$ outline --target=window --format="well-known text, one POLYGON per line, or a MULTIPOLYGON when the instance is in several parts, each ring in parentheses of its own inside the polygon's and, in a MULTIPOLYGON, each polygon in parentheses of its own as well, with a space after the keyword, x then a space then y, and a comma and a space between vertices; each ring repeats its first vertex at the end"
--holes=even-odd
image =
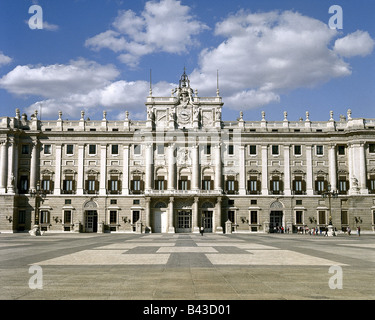
POLYGON ((348 187, 348 180, 347 182, 346 177, 339 177, 339 193, 342 194, 346 194, 348 187))
POLYGON ((277 194, 280 190, 280 181, 278 180, 273 180, 272 183, 272 190, 275 194, 275 191, 277 194))
POLYGON ((338 148, 338 154, 341 155, 345 155, 345 153, 346 147, 343 145, 339 145, 338 148))
POLYGON ((88 176, 88 179, 86 181, 86 189, 87 193, 92 194, 96 193, 97 190, 98 192, 98 182, 95 177, 96 176, 88 176))
POLYGON ((163 144, 159 145, 157 145, 157 152, 159 155, 163 155, 164 154, 164 150, 165 148, 163 144))
POLYGON ((66 154, 73 154, 74 148, 74 146, 72 145, 67 145, 66 148, 66 154))
POLYGON ((44 154, 48 155, 51 154, 52 147, 50 146, 52 145, 44 145, 43 151, 44 149, 44 154))
POLYGON ((227 176, 226 186, 226 190, 228 194, 232 194, 236 193, 237 189, 237 182, 234 177, 229 176, 228 178, 227 176))
POLYGON ((23 175, 23 176, 20 177, 20 193, 26 193, 28 190, 28 176, 23 175))
POLYGON ((256 211, 251 211, 250 216, 250 223, 253 224, 258 224, 258 212, 256 211))
POLYGON ((251 201, 251 205, 257 205, 257 200, 252 199, 251 201))
POLYGON ((63 179, 63 193, 68 194, 74 193, 73 192, 74 188, 73 187, 74 184, 73 177, 71 177, 67 176, 67 178, 66 176, 64 181, 63 179))
POLYGON ((41 187, 43 191, 51 191, 51 182, 49 178, 50 177, 44 177, 41 184, 41 187))
POLYGON ((165 182, 164 177, 158 177, 158 180, 155 181, 156 187, 155 185, 156 189, 157 190, 165 190, 165 182))
POLYGON ((249 150, 249 154, 252 155, 256 155, 257 153, 257 149, 256 145, 250 145, 249 150))
POLYGON ((179 182, 179 190, 180 190, 184 191, 189 190, 189 182, 187 177, 181 176, 179 182))
POLYGON ((342 210, 344 211, 341 211, 341 224, 343 225, 347 225, 348 223, 348 211, 344 210, 346 211, 342 210))
POLYGON ((233 210, 229 211, 228 212, 228 220, 229 220, 233 223, 235 223, 235 211, 231 211, 233 210))
POLYGON ((296 200, 296 205, 302 205, 302 200, 296 200))
POLYGON ((65 210, 64 213, 64 223, 66 224, 70 224, 72 220, 71 217, 71 211, 69 210, 65 210))
POLYGON ((89 154, 91 155, 95 155, 96 153, 96 145, 89 145, 89 154))
POLYGON ((139 199, 135 199, 134 201, 133 199, 133 205, 139 205, 140 204, 140 200, 139 199))
POLYGON ((113 193, 113 192, 117 192, 119 189, 119 181, 116 179, 114 178, 108 181, 108 187, 109 191, 113 193))
POLYGON ((65 203, 64 201, 65 205, 70 205, 72 203, 71 200, 72 199, 65 199, 65 203))
POLYGON ((110 224, 117 224, 117 211, 110 211, 110 224))
POLYGON ((369 144, 369 153, 375 153, 375 144, 371 143, 373 144, 369 144))
POLYGON ((112 155, 116 155, 119 154, 119 146, 117 145, 112 145, 111 147, 111 151, 112 155))
POLYGON ((207 190, 207 191, 212 189, 212 184, 211 177, 204 177, 203 184, 203 190, 207 190))
POLYGON ((136 194, 142 193, 141 192, 141 183, 142 181, 140 177, 134 177, 132 181, 131 182, 132 192, 136 194))
POLYGON ((254 194, 258 193, 259 189, 258 191, 258 181, 256 177, 250 177, 250 180, 248 182, 248 192, 249 190, 250 194, 254 194))
POLYGON ((111 199, 110 202, 111 205, 113 205, 117 204, 117 200, 115 199, 111 199))
POLYGON ((293 181, 293 190, 295 194, 304 194, 306 190, 305 186, 305 182, 301 176, 296 176, 294 180, 293 181))
POLYGON ((316 145, 316 154, 319 155, 323 155, 323 152, 324 150, 322 145, 318 145, 317 147, 316 145))
POLYGON ((207 155, 211 155, 211 146, 212 145, 208 144, 204 146, 204 154, 207 155))
POLYGON ((21 224, 25 224, 26 220, 26 211, 24 210, 19 210, 18 215, 18 223, 21 224))
POLYGON ((49 211, 41 211, 40 214, 40 222, 41 224, 45 224, 49 223, 49 211))
POLYGON ((294 148, 294 154, 296 155, 300 155, 302 154, 302 150, 301 145, 295 145, 294 148))
POLYGON ((96 128, 90 128, 89 132, 90 131, 96 131, 96 128))
POLYGON ((134 154, 136 155, 140 155, 141 153, 141 146, 139 145, 134 145, 134 154))
POLYGON ((317 180, 315 182, 315 189, 318 194, 320 194, 324 192, 327 188, 326 187, 327 183, 324 178, 325 177, 317 177, 317 180))
POLYGON ((283 185, 282 181, 281 181, 279 176, 273 176, 271 181, 270 186, 271 190, 270 190, 272 194, 281 194, 283 190, 283 185))
POLYGON ((296 224, 303 224, 303 211, 296 211, 296 224))
POLYGON ((279 153, 279 146, 277 145, 272 145, 271 152, 272 150, 272 155, 278 155, 279 153))
POLYGON ((319 211, 319 224, 326 224, 326 212, 324 211, 319 211))
POLYGON ((229 155, 233 155, 234 153, 234 146, 233 145, 229 145, 228 148, 228 153, 229 155))
POLYGON ((29 147, 30 146, 25 144, 23 145, 22 145, 21 149, 21 153, 25 155, 29 154, 30 150, 29 147))
POLYGON ((368 182, 368 187, 369 191, 371 194, 375 193, 375 175, 371 175, 373 176, 370 176, 370 178, 368 182))

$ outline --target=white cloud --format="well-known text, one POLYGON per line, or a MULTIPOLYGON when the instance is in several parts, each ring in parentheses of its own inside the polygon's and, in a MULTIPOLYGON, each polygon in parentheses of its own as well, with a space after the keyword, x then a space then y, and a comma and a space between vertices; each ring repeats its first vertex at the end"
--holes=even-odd
POLYGON ((43 30, 52 31, 57 31, 59 28, 59 26, 54 24, 52 24, 44 20, 43 23, 43 30))
MULTIPOLYGON (((43 117, 57 117, 58 110, 62 110, 65 118, 78 118, 81 110, 85 110, 88 113, 95 113, 104 109, 118 113, 128 110, 134 115, 139 116, 149 91, 149 83, 145 81, 134 81, 116 80, 120 72, 113 65, 101 65, 95 62, 80 59, 72 61, 68 64, 61 64, 42 66, 18 66, 0 79, 0 87, 15 95, 24 96, 36 96, 38 101, 27 107, 26 111, 31 113, 42 105, 43 117)), ((155 95, 168 96, 175 85, 164 82, 160 82, 153 85, 153 91, 155 95)), ((142 112, 143 117, 146 112, 142 112)))
MULTIPOLYGON (((351 66, 336 53, 339 47, 343 53, 344 47, 349 48, 353 54, 353 44, 369 43, 373 40, 368 35, 360 34, 351 37, 347 36, 336 41, 335 50, 330 43, 340 35, 336 30, 332 30, 323 22, 292 11, 260 13, 252 13, 242 10, 237 13, 228 17, 216 25, 215 34, 226 39, 216 47, 202 50, 199 60, 199 67, 194 70, 190 77, 192 84, 205 94, 213 94, 216 86, 216 73, 219 68, 221 93, 225 99, 226 107, 237 109, 248 109, 279 101, 281 94, 297 88, 316 86, 335 78, 351 75, 351 66)), ((365 49, 358 50, 355 54, 372 52, 372 46, 368 45, 365 49)))
POLYGON ((0 67, 7 64, 11 63, 12 60, 13 59, 5 55, 1 52, 0 53, 0 67))
POLYGON ((95 62, 83 59, 79 59, 70 62, 70 64, 59 64, 44 66, 23 66, 19 65, 0 79, 0 86, 10 92, 17 95, 35 95, 47 98, 53 98, 60 97, 77 93, 85 93, 94 89, 107 85, 116 78, 119 74, 118 70, 113 65, 108 65, 102 66, 95 62))
POLYGON ((340 55, 344 57, 362 56, 366 56, 370 54, 373 50, 375 42, 370 36, 368 32, 360 31, 362 30, 357 30, 357 31, 335 41, 334 50, 340 55))
POLYGON ((190 7, 182 5, 180 1, 172 0, 161 0, 158 2, 152 1, 146 2, 144 9, 139 16, 133 10, 120 11, 112 25, 115 30, 108 30, 93 37, 86 40, 85 45, 95 50, 99 50, 103 48, 107 48, 117 53, 121 53, 118 59, 132 67, 137 66, 142 56, 155 52, 163 52, 179 54, 187 51, 189 47, 194 45, 198 42, 194 37, 208 27, 190 15, 190 7))

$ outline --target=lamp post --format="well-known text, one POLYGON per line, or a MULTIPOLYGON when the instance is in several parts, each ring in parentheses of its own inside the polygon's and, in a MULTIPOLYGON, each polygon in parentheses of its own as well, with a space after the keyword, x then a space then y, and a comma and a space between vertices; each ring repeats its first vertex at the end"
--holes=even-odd
POLYGON ((40 187, 40 181, 37 181, 36 189, 30 191, 30 196, 33 198, 35 198, 35 210, 34 221, 34 225, 38 226, 39 229, 39 202, 40 198, 44 197, 46 194, 45 190, 41 190, 40 187))
POLYGON ((332 214, 331 209, 332 211, 331 204, 331 198, 338 198, 338 191, 336 190, 331 190, 331 185, 329 184, 327 189, 329 190, 323 192, 322 195, 323 198, 328 198, 329 200, 329 217, 328 230, 327 235, 330 236, 335 236, 334 228, 332 222, 332 214))

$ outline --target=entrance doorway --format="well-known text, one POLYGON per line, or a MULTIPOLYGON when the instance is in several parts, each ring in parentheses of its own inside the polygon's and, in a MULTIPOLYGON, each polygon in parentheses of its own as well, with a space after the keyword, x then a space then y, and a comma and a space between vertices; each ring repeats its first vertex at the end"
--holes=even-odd
POLYGON ((167 233, 167 212, 165 211, 155 211, 154 214, 154 232, 157 233, 167 233))
POLYGON ((177 214, 177 225, 176 232, 181 233, 185 232, 187 233, 192 232, 192 214, 191 210, 179 210, 177 214))
POLYGON ((97 231, 98 219, 96 210, 87 210, 85 213, 85 232, 92 233, 96 233, 97 231))
POLYGON ((202 225, 204 228, 204 232, 212 232, 212 220, 213 212, 211 211, 203 211, 202 214, 202 225))
POLYGON ((270 216, 270 226, 269 224, 270 229, 270 233, 273 233, 278 232, 283 224, 283 211, 271 211, 270 216))

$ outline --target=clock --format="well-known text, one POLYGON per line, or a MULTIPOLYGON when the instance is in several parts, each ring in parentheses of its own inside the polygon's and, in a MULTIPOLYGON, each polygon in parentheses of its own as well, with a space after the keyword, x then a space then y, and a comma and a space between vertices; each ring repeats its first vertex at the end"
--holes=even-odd
POLYGON ((180 111, 179 115, 179 119, 183 122, 187 122, 189 121, 191 116, 191 112, 187 111, 189 110, 184 109, 180 111))

